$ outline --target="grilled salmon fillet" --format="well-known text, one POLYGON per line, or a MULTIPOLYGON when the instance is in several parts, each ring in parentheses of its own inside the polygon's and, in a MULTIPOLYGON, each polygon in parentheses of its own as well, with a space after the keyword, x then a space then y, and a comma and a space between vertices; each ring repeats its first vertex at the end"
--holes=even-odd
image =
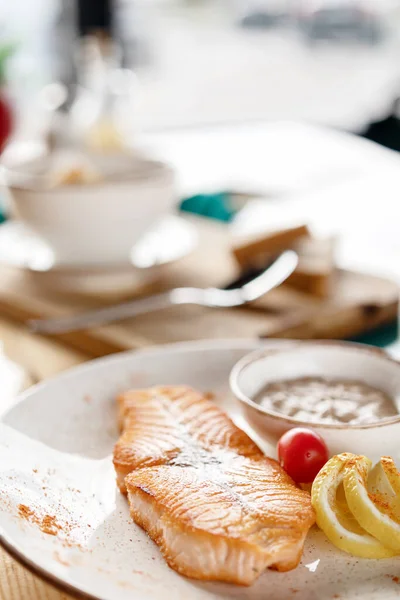
POLYGON ((265 456, 252 440, 230 420, 228 416, 203 394, 184 386, 169 386, 128 392, 118 397, 119 417, 122 434, 114 449, 114 463, 121 492, 128 494, 132 518, 158 545, 168 565, 180 573, 196 579, 225 581, 245 585, 251 585, 268 566, 284 572, 296 567, 301 557, 305 536, 315 520, 309 494, 298 488, 276 461, 265 456))

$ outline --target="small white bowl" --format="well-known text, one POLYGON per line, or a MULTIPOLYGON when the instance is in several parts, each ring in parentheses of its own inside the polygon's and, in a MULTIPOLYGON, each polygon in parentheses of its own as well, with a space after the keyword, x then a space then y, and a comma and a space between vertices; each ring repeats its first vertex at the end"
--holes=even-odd
POLYGON ((58 262, 69 266, 115 264, 128 261, 134 245, 150 226, 170 212, 177 200, 173 171, 167 166, 161 163, 147 161, 147 168, 143 176, 127 177, 84 185, 67 185, 51 188, 43 188, 17 184, 18 177, 11 170, 7 176, 10 192, 10 204, 11 214, 23 222, 49 244, 58 262))
POLYGON ((246 356, 235 365, 230 376, 231 389, 240 402, 246 419, 259 436, 274 445, 283 433, 294 427, 307 427, 319 433, 327 444, 331 454, 346 452, 366 455, 372 459, 376 459, 384 455, 400 456, 400 414, 381 420, 375 423, 355 425, 341 424, 312 424, 274 412, 257 403, 254 399, 268 383, 304 377, 318 377, 360 381, 386 392, 393 400, 400 413, 400 363, 391 358, 383 351, 366 346, 344 342, 296 342, 274 349, 259 350, 246 356))

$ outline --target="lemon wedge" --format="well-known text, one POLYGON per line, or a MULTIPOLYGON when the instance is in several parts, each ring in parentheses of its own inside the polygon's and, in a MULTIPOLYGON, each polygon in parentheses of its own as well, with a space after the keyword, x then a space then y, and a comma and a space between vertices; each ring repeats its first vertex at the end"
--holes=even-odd
POLYGON ((373 492, 379 486, 387 487, 385 488, 395 496, 400 497, 400 474, 392 458, 387 456, 382 456, 380 462, 370 471, 368 486, 371 487, 373 492), (377 483, 377 476, 380 476, 378 486, 377 483))
POLYGON ((391 549, 400 554, 400 504, 395 488, 400 486, 399 475, 392 459, 385 457, 371 470, 372 464, 370 460, 362 455, 349 461, 344 474, 343 484, 348 507, 355 516, 359 524, 386 547, 391 549))
POLYGON ((344 478, 348 464, 352 464, 359 457, 348 452, 332 457, 321 470, 314 481, 311 494, 312 504, 315 510, 317 523, 332 543, 344 551, 353 555, 365 558, 386 558, 395 555, 394 551, 385 547, 382 543, 367 533, 353 515, 347 503, 343 487, 344 478))

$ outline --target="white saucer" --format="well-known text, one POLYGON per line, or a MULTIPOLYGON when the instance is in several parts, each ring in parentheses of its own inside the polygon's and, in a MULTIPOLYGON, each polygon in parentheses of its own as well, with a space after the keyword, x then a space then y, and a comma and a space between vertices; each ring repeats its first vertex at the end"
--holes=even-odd
POLYGON ((159 276, 163 267, 188 255, 197 246, 198 236, 195 226, 179 216, 170 216, 165 218, 144 235, 140 241, 132 248, 131 256, 121 263, 91 265, 77 264, 70 265, 58 261, 50 247, 22 223, 17 221, 8 221, 0 226, 0 265, 20 269, 34 281, 40 285, 64 292, 87 294, 123 294, 145 285, 159 276))

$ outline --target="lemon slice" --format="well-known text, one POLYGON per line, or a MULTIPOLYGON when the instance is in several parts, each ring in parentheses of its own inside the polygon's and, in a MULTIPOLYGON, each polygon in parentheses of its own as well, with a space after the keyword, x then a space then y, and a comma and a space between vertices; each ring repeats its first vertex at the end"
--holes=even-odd
POLYGON ((381 488, 383 488, 395 498, 400 496, 400 475, 395 463, 391 457, 383 456, 381 459, 370 472, 368 480, 368 486, 369 490, 374 492, 381 488))
POLYGON ((387 548, 363 529, 353 515, 347 504, 343 488, 343 480, 347 465, 360 457, 347 453, 332 457, 319 473, 314 481, 311 494, 312 504, 315 510, 317 523, 332 543, 344 551, 353 555, 365 558, 385 558, 393 556, 395 552, 387 548))
POLYGON ((385 457, 371 472, 372 463, 368 458, 361 456, 349 461, 345 471, 343 482, 347 502, 351 511, 355 516, 359 524, 386 547, 392 549, 395 553, 400 553, 400 503, 391 482, 397 487, 399 483, 396 476, 397 471, 392 460, 385 457))

